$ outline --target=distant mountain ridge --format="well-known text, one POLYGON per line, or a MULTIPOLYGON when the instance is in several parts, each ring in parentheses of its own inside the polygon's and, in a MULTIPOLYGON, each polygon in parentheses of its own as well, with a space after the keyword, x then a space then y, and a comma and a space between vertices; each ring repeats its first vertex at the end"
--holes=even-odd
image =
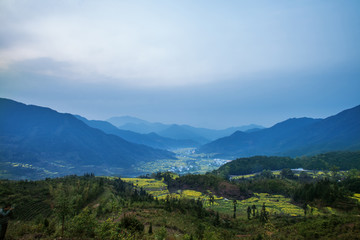
POLYGON ((155 133, 142 134, 127 130, 123 130, 116 127, 110 123, 106 121, 93 120, 89 120, 80 116, 74 115, 79 119, 91 127, 99 129, 108 134, 112 134, 120 137, 130 142, 146 145, 154 148, 165 149, 173 149, 191 147, 196 147, 200 145, 198 142, 191 140, 180 140, 163 137, 155 133))
POLYGON ((347 150, 360 150, 360 104, 359 106, 343 111, 333 116, 323 119, 299 118, 289 119, 277 124, 272 127, 254 132, 236 132, 230 136, 218 139, 199 148, 199 152, 204 153, 215 153, 219 156, 232 158, 245 157, 260 155, 294 156, 309 155, 332 151, 347 150))
POLYGON ((126 173, 126 169, 130 169, 133 165, 141 161, 145 162, 160 159, 165 159, 174 158, 174 154, 168 151, 155 149, 142 145, 131 143, 117 136, 105 133, 97 129, 90 127, 70 114, 59 113, 51 109, 32 105, 27 105, 7 99, 0 98, 0 163, 13 162, 24 164, 31 164, 28 166, 39 168, 60 174, 83 174, 84 172, 93 172, 101 174, 115 174, 126 173))
POLYGON ((155 133, 163 137, 175 139, 180 140, 192 140, 202 144, 204 144, 219 138, 227 136, 239 130, 244 131, 256 131, 265 127, 253 124, 237 127, 232 127, 225 129, 219 130, 193 127, 188 125, 170 124, 157 123, 153 123, 137 118, 126 116, 123 117, 114 117, 107 120, 109 122, 120 129, 127 130, 139 133, 146 134, 151 133, 155 133))

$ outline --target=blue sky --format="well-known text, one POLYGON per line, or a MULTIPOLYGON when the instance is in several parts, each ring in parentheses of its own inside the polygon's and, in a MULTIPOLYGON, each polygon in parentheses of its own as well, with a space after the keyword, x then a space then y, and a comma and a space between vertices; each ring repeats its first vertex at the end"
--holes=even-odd
POLYGON ((100 1, 1 0, 0 8, 0 96, 31 104, 51 107, 59 111, 79 114, 91 119, 106 119, 113 116, 129 115, 156 122, 175 123, 214 128, 222 128, 253 123, 269 126, 291 117, 327 117, 340 111, 360 104, 360 1, 308 1, 304 0, 282 1, 100 1))

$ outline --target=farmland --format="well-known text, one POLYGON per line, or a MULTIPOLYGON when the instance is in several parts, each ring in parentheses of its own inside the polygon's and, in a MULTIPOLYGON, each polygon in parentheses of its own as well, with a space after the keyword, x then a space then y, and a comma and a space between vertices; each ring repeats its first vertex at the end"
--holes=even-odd
POLYGON ((137 165, 135 169, 138 172, 150 173, 159 172, 164 172, 169 171, 174 172, 178 174, 203 174, 211 171, 216 169, 231 160, 213 158, 212 154, 196 154, 194 148, 183 148, 174 151, 177 159, 166 159, 158 160, 154 162, 143 162, 137 165))
MULTIPOLYGON (((159 199, 165 199, 167 195, 173 198, 179 198, 200 199, 205 207, 224 214, 233 214, 233 201, 219 196, 214 196, 214 200, 212 203, 209 197, 214 195, 208 191, 205 193, 193 190, 181 190, 171 193, 169 192, 165 183, 161 180, 142 178, 123 178, 121 179, 132 184, 137 188, 142 188, 155 197, 159 199)), ((240 217, 245 218, 248 206, 252 206, 255 205, 258 213, 265 202, 265 204, 268 212, 272 215, 304 216, 304 211, 301 207, 291 203, 291 199, 283 196, 284 195, 279 195, 264 193, 254 193, 253 197, 243 200, 237 200, 237 212, 240 217)), ((314 215, 324 214, 313 206, 309 206, 309 211, 314 215)))

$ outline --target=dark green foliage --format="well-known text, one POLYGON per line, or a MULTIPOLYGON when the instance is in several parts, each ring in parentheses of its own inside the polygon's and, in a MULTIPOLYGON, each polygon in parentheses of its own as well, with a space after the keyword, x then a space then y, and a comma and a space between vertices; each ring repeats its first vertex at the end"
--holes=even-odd
POLYGON ((214 222, 214 226, 218 226, 220 223, 220 219, 219 212, 216 212, 216 216, 214 222))
POLYGON ((90 209, 88 208, 84 208, 80 213, 72 218, 69 223, 69 229, 68 231, 71 237, 76 237, 83 238, 85 237, 90 238, 95 236, 95 229, 97 224, 97 220, 96 219, 95 214, 91 213, 90 209))
POLYGON ((253 157, 237 159, 220 167, 219 169, 214 171, 213 173, 220 176, 227 178, 231 175, 240 175, 253 173, 260 172, 264 170, 276 170, 286 168, 297 168, 301 166, 300 164, 295 161, 291 158, 287 157, 274 157, 258 156, 253 157))
POLYGON ((251 209, 252 207, 252 216, 255 217, 256 205, 252 205, 251 209))
POLYGON ((294 179, 294 174, 292 170, 288 168, 285 168, 281 170, 280 174, 283 178, 294 179))
POLYGON ((330 215, 330 216, 309 217, 304 220, 296 219, 288 219, 284 218, 278 220, 277 225, 286 233, 286 239, 332 239, 336 240, 341 239, 359 239, 360 229, 360 223, 356 216, 345 215, 345 216, 330 215))
POLYGON ((233 200, 233 207, 234 209, 233 214, 233 218, 236 218, 236 209, 237 201, 235 200, 233 200))
POLYGON ((149 234, 153 234, 153 230, 152 223, 151 221, 150 224, 148 232, 149 234))
POLYGON ((264 202, 260 213, 260 222, 264 223, 268 221, 269 217, 269 213, 270 212, 266 211, 266 207, 264 202))
POLYGON ((262 172, 262 176, 270 178, 269 173, 263 170, 274 170, 299 168, 303 168, 309 170, 333 170, 335 165, 340 170, 360 169, 360 150, 355 152, 332 152, 311 156, 307 156, 295 158, 283 157, 274 157, 258 156, 247 158, 240 158, 233 161, 222 166, 213 172, 215 174, 224 178, 227 178, 231 175, 242 175, 260 172, 262 172))
POLYGON ((197 230, 196 229, 196 234, 198 239, 203 239, 205 230, 205 228, 204 224, 199 224, 197 230))
POLYGON ((138 219, 133 216, 127 215, 126 215, 121 219, 120 226, 122 228, 124 228, 130 231, 131 232, 143 232, 144 230, 144 224, 141 223, 138 219))
POLYGON ((251 214, 251 208, 252 207, 248 206, 247 211, 247 216, 248 220, 250 220, 251 214))
POLYGON ((277 178, 271 179, 260 178, 256 178, 254 179, 249 179, 233 181, 237 183, 238 184, 240 188, 245 189, 242 191, 251 192, 249 191, 257 192, 261 192, 273 194, 280 194, 288 196, 291 196, 293 192, 299 184, 296 181, 288 179, 281 179, 277 178))
POLYGON ((265 170, 265 168, 261 173, 260 175, 262 178, 266 178, 271 179, 275 177, 271 170, 265 170))
MULTIPOLYGON (((81 177, 71 176, 34 182, 28 181, 0 181, 0 190, 8 195, 0 195, 0 202, 17 201, 16 209, 26 209, 17 199, 27 200, 27 203, 32 203, 29 198, 34 197, 37 201, 34 206, 48 206, 49 213, 33 210, 34 216, 25 220, 19 213, 15 213, 15 221, 10 221, 9 239, 35 239, 39 236, 45 239, 60 238, 62 221, 57 217, 59 209, 59 203, 68 202, 63 206, 71 206, 66 208, 64 238, 71 239, 191 239, 192 235, 194 239, 254 239, 258 238, 287 239, 313 239, 317 237, 327 239, 356 239, 360 231, 360 224, 357 217, 358 213, 356 206, 349 215, 330 216, 324 217, 311 214, 309 208, 306 218, 269 215, 264 205, 255 218, 250 215, 257 210, 250 206, 248 213, 250 220, 246 219, 246 211, 237 212, 236 220, 232 218, 232 214, 220 214, 215 211, 205 209, 202 201, 198 199, 168 198, 164 200, 155 200, 141 188, 135 190, 134 186, 119 179, 114 179, 95 177, 91 173, 81 177), (143 223, 151 224, 145 233, 143 223), (64 200, 62 193, 69 197, 64 200)), ((260 177, 252 180, 243 180, 236 184, 220 179, 219 189, 231 186, 242 187, 246 189, 269 189, 273 191, 293 192, 300 193, 306 188, 313 188, 320 193, 331 188, 330 195, 338 196, 336 190, 341 195, 347 192, 351 194, 349 189, 357 186, 357 178, 353 177, 340 182, 331 181, 327 183, 313 181, 308 183, 301 183, 300 180, 260 177)), ((336 199, 331 206, 350 205, 342 197, 336 199)), ((315 198, 307 204, 320 208, 322 199, 315 198)), ((194 179, 217 179, 212 176, 195 176, 194 179)), ((239 209, 239 205, 232 201, 235 211, 239 209)), ((299 206, 305 206, 303 200, 299 199, 299 206)), ((186 175, 186 179, 194 180, 186 175)))
POLYGON ((344 187, 343 184, 326 179, 313 183, 307 183, 299 186, 295 191, 293 197, 294 201, 306 203, 316 201, 314 200, 320 201, 327 206, 331 206, 339 208, 346 210, 350 210, 357 206, 355 201, 347 197, 353 195, 349 190, 344 187))
POLYGON ((360 178, 348 178, 343 181, 342 181, 340 185, 344 187, 346 189, 352 192, 356 193, 360 193, 360 178))
POLYGON ((331 152, 317 155, 309 157, 303 157, 295 159, 299 161, 304 169, 315 170, 331 170, 332 166, 337 166, 341 170, 360 169, 360 151, 352 152, 338 151, 340 152, 331 152))

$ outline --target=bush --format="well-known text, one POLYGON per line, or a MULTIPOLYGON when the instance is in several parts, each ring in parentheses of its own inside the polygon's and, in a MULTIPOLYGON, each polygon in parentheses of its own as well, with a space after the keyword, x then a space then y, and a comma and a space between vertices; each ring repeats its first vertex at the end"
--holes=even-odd
POLYGON ((97 221, 94 213, 93 215, 88 208, 86 208, 82 210, 80 214, 76 215, 75 217, 71 219, 69 229, 71 236, 84 237, 94 237, 95 233, 94 230, 97 224, 97 221))
POLYGON ((144 224, 143 224, 137 219, 135 217, 126 215, 127 216, 123 216, 125 217, 121 219, 120 227, 124 228, 132 232, 143 232, 144 230, 144 224))

